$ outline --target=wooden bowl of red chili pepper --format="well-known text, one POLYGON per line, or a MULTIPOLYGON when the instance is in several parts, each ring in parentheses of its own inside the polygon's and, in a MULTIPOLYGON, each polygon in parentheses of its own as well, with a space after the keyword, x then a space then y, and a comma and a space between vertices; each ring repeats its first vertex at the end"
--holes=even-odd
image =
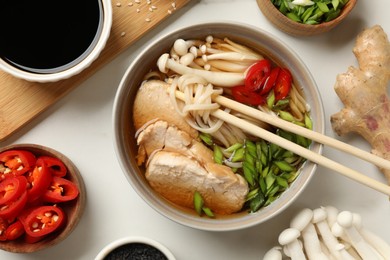
POLYGON ((78 223, 85 208, 86 194, 83 180, 76 166, 65 156, 56 150, 36 144, 16 144, 0 148, 0 249, 17 253, 26 253, 38 251, 52 246, 64 240, 74 229, 78 223))

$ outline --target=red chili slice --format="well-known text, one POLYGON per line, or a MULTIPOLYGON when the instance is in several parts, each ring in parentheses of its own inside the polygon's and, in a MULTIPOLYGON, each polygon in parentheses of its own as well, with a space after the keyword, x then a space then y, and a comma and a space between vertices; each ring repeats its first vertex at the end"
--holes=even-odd
POLYGON ((24 191, 22 195, 16 200, 7 204, 5 204, 0 207, 0 218, 3 218, 7 220, 15 218, 23 211, 23 209, 27 202, 27 191, 24 191))
POLYGON ((287 97, 291 89, 292 85, 292 76, 289 70, 285 68, 281 68, 274 87, 275 97, 276 101, 283 99, 287 97))
POLYGON ((236 86, 231 89, 233 98, 237 101, 244 104, 256 106, 257 105, 261 105, 265 103, 266 102, 266 98, 255 92, 250 90, 245 86, 236 86))
POLYGON ((257 62, 250 67, 246 75, 245 80, 245 85, 248 89, 252 91, 256 91, 261 89, 265 81, 271 72, 271 62, 268 60, 264 59, 257 62))
POLYGON ((46 156, 41 156, 37 159, 40 159, 44 161, 49 168, 50 171, 53 176, 63 177, 66 176, 67 173, 67 169, 64 163, 59 159, 54 157, 46 156))
POLYGON ((43 160, 39 159, 38 158, 35 168, 31 171, 29 173, 27 177, 27 180, 29 184, 28 190, 28 202, 32 202, 36 200, 40 198, 39 197, 45 193, 47 189, 50 184, 52 178, 48 167, 46 165, 43 160))
POLYGON ((264 83, 264 85, 260 92, 261 95, 267 95, 271 90, 274 87, 275 83, 280 71, 280 67, 276 67, 272 69, 270 74, 264 83))
POLYGON ((6 231, 8 227, 9 226, 8 221, 3 218, 0 218, 0 241, 6 241, 6 231))
POLYGON ((15 200, 21 196, 22 194, 26 189, 27 185, 27 181, 25 177, 23 176, 13 176, 15 177, 10 177, 3 180, 0 184, 0 205, 6 204, 15 200))
POLYGON ((79 192, 78 187, 72 182, 66 179, 54 176, 53 177, 51 183, 49 186, 48 190, 43 194, 43 197, 44 201, 48 202, 57 203, 69 201, 74 199, 78 196, 79 192))
POLYGON ((0 165, 1 163, 7 168, 8 168, 11 173, 15 175, 21 175, 25 173, 33 168, 35 164, 36 158, 33 153, 29 152, 30 151, 18 150, 9 150, 4 152, 0 153, 0 165))
POLYGON ((58 230, 65 224, 66 220, 66 216, 62 209, 58 207, 54 206, 41 206, 31 211, 28 215, 23 223, 27 236, 30 237, 30 242, 36 242, 48 235, 49 234, 58 230), (36 239, 37 241, 32 241, 36 239))
POLYGON ((6 240, 15 240, 20 237, 25 233, 25 230, 23 224, 18 220, 17 220, 9 226, 6 230, 5 234, 6 240))

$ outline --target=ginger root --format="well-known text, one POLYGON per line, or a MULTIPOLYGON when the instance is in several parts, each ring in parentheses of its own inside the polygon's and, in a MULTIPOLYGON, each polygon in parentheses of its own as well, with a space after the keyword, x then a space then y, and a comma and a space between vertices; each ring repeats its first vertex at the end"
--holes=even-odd
MULTIPOLYGON (((338 74, 334 88, 341 101, 344 103, 345 108, 331 116, 331 123, 334 131, 341 136, 351 132, 359 134, 369 142, 372 148, 372 153, 385 159, 390 160, 390 107, 387 89, 390 78, 390 44, 387 36, 379 24, 367 29, 366 29, 359 34, 356 40, 353 52, 357 59, 360 68, 350 67, 346 73, 338 74)), ((386 169, 380 169, 385 176, 390 185, 390 170, 386 169)))

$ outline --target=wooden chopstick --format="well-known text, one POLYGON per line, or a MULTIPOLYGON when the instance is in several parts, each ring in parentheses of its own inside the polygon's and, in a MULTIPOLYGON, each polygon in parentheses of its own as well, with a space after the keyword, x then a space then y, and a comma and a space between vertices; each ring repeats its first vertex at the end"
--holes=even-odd
POLYGON ((246 115, 282 129, 302 136, 310 139, 319 143, 324 144, 344 152, 355 156, 361 159, 371 163, 381 168, 390 169, 390 161, 366 151, 362 150, 350 145, 333 138, 329 137, 325 135, 303 127, 268 114, 252 107, 247 106, 236 101, 230 99, 223 96, 218 96, 213 99, 214 101, 223 106, 237 111, 246 115))
POLYGON ((354 170, 314 152, 268 131, 244 120, 236 117, 219 109, 211 113, 212 115, 228 123, 240 128, 253 135, 280 146, 284 148, 313 162, 335 171, 349 178, 367 186, 385 194, 390 196, 390 186, 370 178, 354 170))
MULTIPOLYGON (((303 147, 255 125, 221 110, 220 108, 211 113, 212 115, 253 135, 275 144, 307 159, 308 160, 318 164, 341 174, 364 185, 390 196, 390 186, 370 178, 369 177, 343 165, 303 147)), ((247 113, 251 110, 246 111, 246 109, 238 110, 242 106, 246 106, 231 100, 227 101, 225 97, 219 96, 213 99, 220 104, 224 102, 224 106, 231 108, 242 113, 245 110, 245 114, 250 116, 253 112, 247 113), (231 107, 231 104, 234 104, 238 103, 240 106, 231 107)), ((184 96, 182 92, 176 90, 176 97, 181 100, 184 100, 184 96)), ((283 125, 285 128, 285 123, 277 122, 278 125, 283 125)), ((292 130, 297 131, 295 124, 292 130)), ((280 120, 270 120, 270 122, 278 121, 280 120)), ((256 114, 262 111, 256 110, 256 114)), ((316 139, 320 138, 314 134, 316 139)), ((307 133, 303 132, 302 136, 307 133)), ((286 122, 290 125, 294 124, 286 122)), ((300 127, 300 128, 304 129, 306 128, 300 127)))

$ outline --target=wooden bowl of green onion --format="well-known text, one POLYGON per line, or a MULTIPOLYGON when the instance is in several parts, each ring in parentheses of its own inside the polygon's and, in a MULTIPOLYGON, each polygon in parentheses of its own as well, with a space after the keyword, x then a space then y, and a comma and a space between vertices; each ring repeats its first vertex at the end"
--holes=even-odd
POLYGON ((282 31, 291 35, 298 36, 308 36, 317 35, 331 30, 344 20, 356 5, 357 0, 336 0, 330 1, 322 0, 318 1, 304 0, 257 0, 258 6, 266 18, 275 26, 282 31))

